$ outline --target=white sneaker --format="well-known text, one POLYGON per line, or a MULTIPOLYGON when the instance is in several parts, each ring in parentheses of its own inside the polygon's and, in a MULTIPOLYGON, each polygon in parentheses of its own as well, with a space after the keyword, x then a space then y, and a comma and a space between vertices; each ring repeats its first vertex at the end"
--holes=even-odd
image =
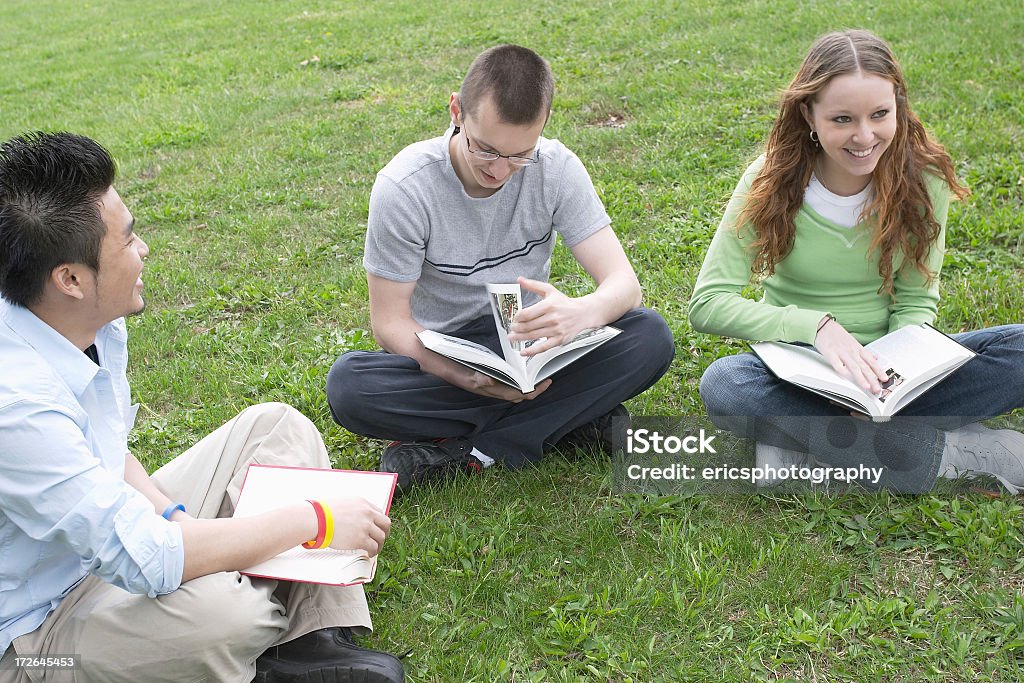
POLYGON ((992 476, 1001 482, 1012 495, 1024 488, 1024 434, 1010 429, 994 430, 977 423, 946 433, 946 441, 938 476, 951 479, 963 477, 969 478, 980 474, 992 476))
MULTIPOLYGON (((776 470, 783 469, 788 469, 792 466, 801 466, 818 464, 810 454, 787 449, 761 442, 757 442, 755 452, 755 467, 764 469, 770 467, 776 470)), ((775 486, 784 481, 791 480, 772 476, 767 476, 756 480, 755 485, 760 488, 766 488, 775 486)))

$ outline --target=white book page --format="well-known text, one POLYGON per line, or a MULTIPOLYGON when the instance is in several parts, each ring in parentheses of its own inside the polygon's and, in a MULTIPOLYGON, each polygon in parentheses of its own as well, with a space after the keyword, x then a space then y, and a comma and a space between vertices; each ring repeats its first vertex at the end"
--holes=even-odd
POLYGON ((526 358, 525 363, 530 381, 535 383, 539 380, 549 376, 618 334, 622 331, 609 326, 584 329, 571 340, 562 345, 533 356, 526 358))
POLYGON ((758 355, 780 378, 811 389, 848 396, 863 404, 870 414, 883 417, 891 415, 939 381, 949 372, 973 357, 975 353, 930 326, 929 325, 908 326, 868 344, 866 348, 876 354, 883 368, 889 372, 890 379, 882 383, 883 391, 876 396, 862 390, 851 381, 835 372, 827 361, 816 350, 796 345, 777 342, 762 342, 751 345, 758 355))
POLYGON ((504 362, 502 358, 486 347, 478 343, 452 336, 430 330, 423 330, 417 333, 421 340, 430 340, 434 343, 441 341, 459 348, 469 354, 474 355, 478 354, 483 358, 496 361, 500 360, 504 362))
POLYGON ((515 368, 489 349, 477 343, 429 330, 421 330, 417 335, 424 347, 432 351, 519 389, 523 380, 518 376, 515 368))
POLYGON ((503 352, 507 363, 515 368, 521 377, 526 377, 525 362, 520 353, 522 349, 529 345, 531 341, 513 343, 508 340, 508 336, 513 320, 522 308, 522 298, 521 289, 519 283, 507 284, 496 284, 492 283, 486 285, 489 302, 503 352))
POLYGON ((885 383, 880 402, 891 405, 890 412, 914 399, 943 378, 948 370, 958 367, 976 354, 928 325, 917 325, 902 328, 871 343, 866 347, 878 356, 879 361, 890 375, 891 379, 885 383))
POLYGON ((780 342, 759 342, 752 345, 758 355, 776 374, 784 379, 790 379, 795 377, 816 378, 828 383, 830 387, 841 387, 849 393, 859 395, 864 393, 856 384, 836 372, 820 353, 813 349, 780 342))
POLYGON ((892 367, 906 379, 935 374, 935 369, 948 367, 951 362, 970 358, 975 354, 935 329, 923 326, 908 326, 868 344, 867 348, 875 353, 886 367, 892 367))
MULTIPOLYGON (((250 465, 234 513, 235 517, 251 516, 311 499, 328 500, 349 497, 362 497, 385 512, 389 509, 397 475, 389 473, 250 465)), ((331 549, 309 550, 298 545, 274 558, 247 569, 243 573, 280 579, 340 585, 367 581, 372 578, 377 558, 368 558, 363 551, 344 551, 331 549)))
POLYGON ((513 370, 504 359, 486 347, 477 343, 430 330, 422 330, 416 333, 424 347, 442 354, 497 368, 508 371, 513 370))
POLYGON ((848 396, 869 409, 871 414, 880 414, 882 407, 876 397, 864 391, 850 380, 837 373, 818 351, 813 349, 779 342, 759 342, 751 345, 757 354, 776 375, 783 379, 809 388, 822 390, 830 393, 848 396))
POLYGON ((355 552, 345 552, 332 549, 310 550, 297 546, 275 557, 246 569, 243 574, 285 580, 338 585, 364 583, 371 580, 376 568, 376 557, 370 559, 365 551, 355 552))

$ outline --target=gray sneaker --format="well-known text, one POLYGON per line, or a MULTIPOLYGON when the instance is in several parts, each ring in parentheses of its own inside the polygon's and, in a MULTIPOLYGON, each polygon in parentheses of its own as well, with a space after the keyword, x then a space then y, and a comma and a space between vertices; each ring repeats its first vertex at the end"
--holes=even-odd
POLYGON ((938 476, 951 479, 963 477, 969 478, 979 475, 992 476, 1001 482, 1012 495, 1024 488, 1024 435, 1012 429, 992 430, 977 422, 946 433, 946 441, 938 476))
MULTIPOLYGON (((788 469, 793 466, 813 466, 817 464, 816 460, 809 454, 787 449, 761 442, 757 442, 755 452, 755 467, 763 469, 770 467, 775 470, 788 469)), ((760 478, 754 482, 758 488, 767 488, 775 486, 783 482, 792 480, 773 475, 760 478)))

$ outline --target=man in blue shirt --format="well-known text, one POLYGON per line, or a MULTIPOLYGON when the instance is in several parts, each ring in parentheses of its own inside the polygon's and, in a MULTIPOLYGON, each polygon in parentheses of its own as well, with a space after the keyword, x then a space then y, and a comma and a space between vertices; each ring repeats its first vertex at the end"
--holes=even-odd
MULTIPOLYGON (((402 680, 402 664, 391 655, 358 648, 352 643, 350 629, 371 626, 362 587, 333 587, 252 579, 237 572, 322 534, 325 516, 313 505, 302 503, 252 517, 230 518, 249 462, 325 468, 331 465, 319 433, 307 418, 282 403, 251 407, 150 477, 126 445, 135 414, 126 377, 127 355, 125 317, 144 310, 142 273, 150 249, 136 232, 134 219, 114 188, 115 165, 106 150, 88 138, 64 133, 33 133, 0 145, 0 469, 0 681, 56 680, 121 681, 295 681, 402 680), (57 662, 74 652, 74 668, 35 668, 37 663, 57 662)), ((324 500, 338 524, 331 546, 377 553, 390 528, 390 519, 362 499, 324 500)))

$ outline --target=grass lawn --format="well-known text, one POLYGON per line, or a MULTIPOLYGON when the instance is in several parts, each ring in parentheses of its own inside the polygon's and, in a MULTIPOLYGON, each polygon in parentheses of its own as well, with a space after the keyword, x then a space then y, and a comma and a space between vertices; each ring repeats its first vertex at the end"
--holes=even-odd
MULTIPOLYGON (((345 432, 330 420, 323 390, 328 367, 345 350, 372 349, 361 257, 369 191, 377 170, 405 145, 444 131, 448 97, 479 50, 503 41, 526 44, 550 59, 556 76, 555 112, 545 134, 561 139, 584 160, 644 283, 647 302, 667 318, 676 337, 677 358, 664 380, 628 406, 634 414, 698 415, 697 381, 711 360, 740 350, 738 342, 693 333, 684 314, 693 280, 729 193, 770 127, 777 97, 815 36, 828 30, 859 25, 890 40, 907 73, 912 103, 928 128, 950 151, 974 196, 951 210, 939 326, 950 332, 1019 320, 1024 192, 1024 14, 1019 0, 969 4, 953 0, 685 2, 356 2, 316 0, 265 2, 6 0, 0 7, 0 134, 4 139, 29 129, 65 129, 93 136, 112 150, 120 165, 118 187, 153 250, 146 276, 148 311, 130 321, 133 389, 142 406, 132 448, 153 470, 250 404, 274 399, 291 403, 318 423, 337 466, 375 470, 381 444, 345 432)), ((410 681, 730 680, 897 681, 1020 681, 1024 643, 1024 509, 1016 499, 980 496, 629 497, 613 494, 607 460, 558 455, 527 471, 495 471, 408 496, 393 507, 394 528, 369 595, 377 629, 366 645, 412 654, 406 661, 410 681)), ((587 278, 560 245, 552 278, 565 292, 587 291, 587 278)))

